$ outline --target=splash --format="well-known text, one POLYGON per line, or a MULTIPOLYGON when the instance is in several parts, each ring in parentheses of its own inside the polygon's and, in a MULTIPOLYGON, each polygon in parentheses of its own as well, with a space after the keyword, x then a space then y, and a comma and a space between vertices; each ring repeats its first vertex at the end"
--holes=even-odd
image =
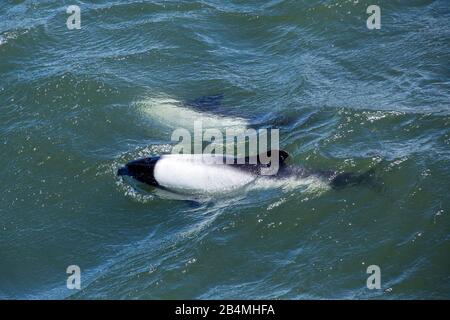
POLYGON ((329 184, 323 179, 317 176, 311 175, 312 176, 304 177, 293 176, 285 177, 265 177, 263 176, 259 177, 251 187, 252 190, 279 189, 285 192, 289 192, 301 189, 305 193, 311 194, 315 194, 319 195, 329 190, 330 188, 329 184))
POLYGON ((147 203, 155 199, 155 194, 150 193, 142 191, 138 188, 122 178, 117 176, 117 172, 118 168, 122 166, 130 160, 138 158, 142 158, 164 153, 169 153, 173 147, 169 144, 163 144, 161 145, 153 145, 135 149, 135 150, 120 155, 106 170, 112 173, 116 179, 116 185, 121 192, 126 196, 138 202, 143 203, 147 203))
POLYGON ((29 32, 29 29, 24 29, 22 30, 17 30, 4 32, 3 34, 0 34, 0 46, 1 46, 7 43, 11 40, 15 40, 16 39, 20 36, 25 34, 29 32))

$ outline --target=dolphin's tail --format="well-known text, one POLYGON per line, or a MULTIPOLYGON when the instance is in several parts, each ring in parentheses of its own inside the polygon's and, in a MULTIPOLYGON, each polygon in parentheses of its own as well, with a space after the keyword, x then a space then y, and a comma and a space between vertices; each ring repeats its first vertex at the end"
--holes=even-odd
POLYGON ((338 174, 331 178, 330 184, 333 188, 337 189, 349 186, 360 185, 365 185, 377 188, 378 190, 379 185, 376 179, 375 170, 373 168, 361 174, 353 173, 346 172, 338 174))

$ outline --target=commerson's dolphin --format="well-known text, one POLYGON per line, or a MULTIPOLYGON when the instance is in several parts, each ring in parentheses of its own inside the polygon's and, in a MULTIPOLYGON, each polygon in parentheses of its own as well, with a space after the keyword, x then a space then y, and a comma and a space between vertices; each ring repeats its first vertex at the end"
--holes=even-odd
POLYGON ((217 95, 203 96, 194 100, 182 101, 169 97, 153 97, 142 100, 138 104, 142 113, 146 116, 165 126, 176 128, 181 127, 191 129, 196 121, 202 122, 203 128, 247 128, 250 124, 249 120, 238 116, 231 115, 227 107, 222 104, 223 94, 215 94, 217 95))
POLYGON ((192 154, 170 154, 135 160, 128 163, 123 167, 119 168, 117 174, 121 176, 130 176, 138 181, 154 187, 185 194, 212 193, 221 193, 241 188, 251 183, 261 176, 264 168, 268 168, 272 164, 262 161, 272 154, 278 154, 278 169, 276 174, 265 176, 270 179, 278 179, 293 176, 300 179, 315 176, 323 180, 334 188, 363 183, 371 179, 374 172, 370 171, 362 174, 342 173, 331 171, 310 171, 300 167, 286 165, 288 153, 282 150, 267 151, 266 157, 264 158, 260 155, 253 157, 228 159, 228 161, 220 161, 212 155, 192 154))
MULTIPOLYGON (((317 178, 316 181, 324 182, 334 188, 367 182, 371 180, 374 172, 372 170, 362 174, 346 173, 341 173, 334 171, 311 171, 299 166, 287 165, 288 153, 282 150, 270 150, 259 155, 241 158, 230 156, 217 156, 205 154, 167 154, 131 161, 117 171, 119 176, 129 176, 140 182, 154 187, 163 192, 174 192, 178 194, 199 194, 224 193, 239 189, 251 184, 261 176, 268 179, 289 179, 294 178, 295 181, 306 182, 310 178, 317 178), (276 167, 276 171, 267 176, 267 169, 276 167)), ((188 128, 200 120, 203 122, 203 127, 232 128, 248 128, 252 125, 248 119, 226 115, 228 110, 222 103, 223 93, 209 96, 203 96, 194 100, 182 102, 168 97, 147 99, 141 102, 142 111, 153 119, 170 126, 175 127, 182 126, 188 128)))

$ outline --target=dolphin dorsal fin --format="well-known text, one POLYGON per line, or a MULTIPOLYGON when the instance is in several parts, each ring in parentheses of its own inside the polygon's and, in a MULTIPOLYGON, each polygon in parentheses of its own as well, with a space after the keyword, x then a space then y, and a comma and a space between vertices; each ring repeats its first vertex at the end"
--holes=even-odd
POLYGON ((219 94, 204 96, 199 97, 194 100, 187 101, 187 105, 195 108, 202 111, 210 111, 217 108, 221 107, 223 98, 224 97, 222 93, 219 93, 219 94))
POLYGON ((268 157, 271 157, 272 153, 272 152, 277 151, 278 153, 279 158, 279 162, 280 164, 284 164, 285 160, 289 157, 289 153, 283 150, 279 149, 280 150, 268 150, 267 153, 265 153, 264 152, 259 154, 258 157, 260 160, 262 155, 264 158, 266 155, 267 154, 268 157))
POLYGON ((284 150, 279 150, 279 159, 281 163, 285 163, 283 162, 290 156, 289 153, 284 150))

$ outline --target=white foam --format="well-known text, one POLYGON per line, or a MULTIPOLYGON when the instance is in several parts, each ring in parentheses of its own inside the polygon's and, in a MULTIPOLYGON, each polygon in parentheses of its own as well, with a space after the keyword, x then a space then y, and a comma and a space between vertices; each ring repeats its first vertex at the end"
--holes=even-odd
POLYGON ((116 184, 118 188, 122 190, 125 196, 129 197, 138 202, 143 203, 147 203, 153 200, 154 200, 155 196, 153 194, 149 194, 141 193, 130 185, 124 182, 124 180, 120 178, 116 180, 116 184))
POLYGON ((282 177, 260 176, 256 181, 251 187, 252 190, 265 189, 270 189, 277 188, 282 190, 285 192, 289 192, 303 187, 305 193, 321 193, 325 191, 329 190, 330 187, 328 183, 319 177, 312 175, 304 178, 297 176, 293 175, 288 177, 282 177))
POLYGON ((22 30, 18 30, 8 31, 2 34, 0 34, 0 46, 5 44, 10 40, 14 40, 18 38, 21 35, 25 34, 29 32, 29 29, 24 29, 22 30))

